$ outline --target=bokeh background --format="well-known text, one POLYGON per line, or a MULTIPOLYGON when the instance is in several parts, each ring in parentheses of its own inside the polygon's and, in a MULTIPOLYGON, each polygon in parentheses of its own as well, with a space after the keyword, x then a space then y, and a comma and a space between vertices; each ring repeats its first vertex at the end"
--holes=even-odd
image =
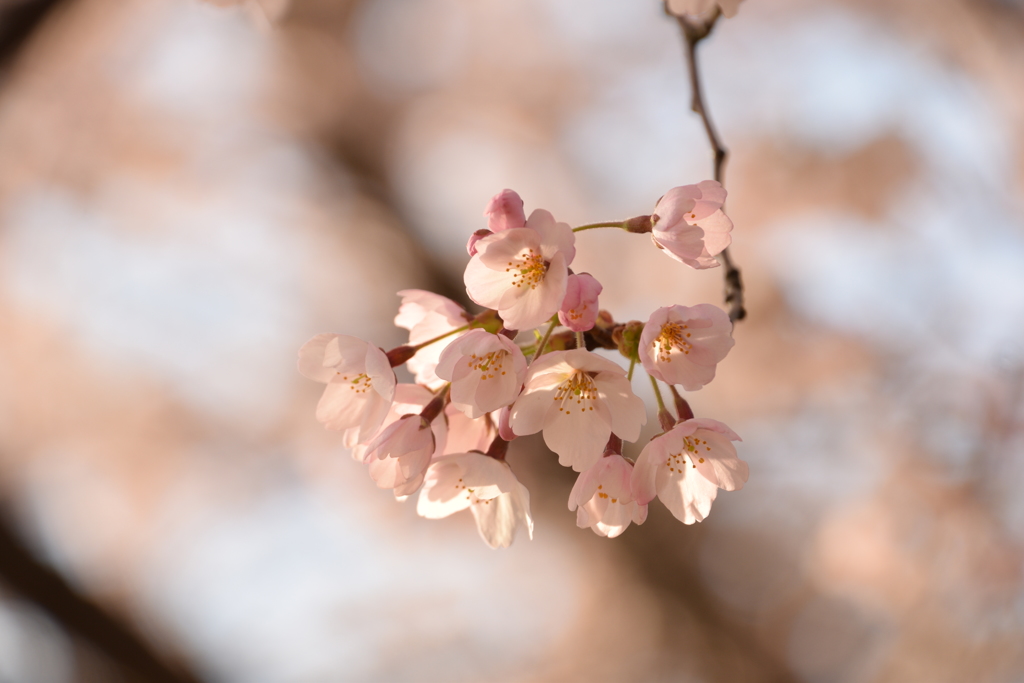
MULTIPOLYGON (((223 8, 194 0, 0 0, 0 257, 0 498, 5 515, 40 559, 163 653, 212 683, 375 681, 1024 682, 1024 204, 1024 4, 1016 0, 749 0, 700 47, 707 102, 731 155, 726 173, 736 261, 743 270, 749 313, 714 383, 689 397, 697 414, 723 420, 741 434, 751 476, 743 491, 720 495, 707 522, 684 527, 655 501, 648 522, 609 542, 577 527, 565 504, 573 479, 536 438, 516 440, 508 460, 531 491, 537 534, 498 552, 482 544, 468 514, 430 523, 381 491, 313 416, 321 388, 294 371, 296 349, 318 331, 355 334, 388 348, 406 340, 392 325, 400 288, 429 288, 459 299, 466 240, 490 196, 506 186, 573 225, 648 213, 665 189, 711 176, 711 155, 690 101, 678 29, 655 0, 275 0, 223 8)), ((576 264, 605 283, 603 303, 619 320, 644 319, 656 306, 722 301, 721 270, 696 272, 664 257, 645 237, 597 230, 581 234, 576 264)), ((129 672, 0 581, 0 682, 131 681, 129 672)))

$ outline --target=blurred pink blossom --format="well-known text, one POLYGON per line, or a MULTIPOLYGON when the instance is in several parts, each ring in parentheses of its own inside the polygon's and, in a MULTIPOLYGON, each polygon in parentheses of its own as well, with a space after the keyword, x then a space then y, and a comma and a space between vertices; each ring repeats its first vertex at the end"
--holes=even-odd
MULTIPOLYGON (((410 289, 397 292, 403 298, 399 310, 394 322, 396 326, 409 330, 409 344, 414 346, 466 325, 471 319, 461 306, 446 297, 424 290, 410 289)), ((435 370, 440 354, 459 335, 454 335, 421 348, 407 363, 408 368, 415 376, 417 382, 435 391, 444 385, 445 381, 437 377, 435 370)))
POLYGON ((721 8, 723 14, 727 17, 731 17, 735 15, 739 5, 742 0, 669 0, 668 6, 671 13, 678 15, 702 15, 711 11, 717 6, 721 8))

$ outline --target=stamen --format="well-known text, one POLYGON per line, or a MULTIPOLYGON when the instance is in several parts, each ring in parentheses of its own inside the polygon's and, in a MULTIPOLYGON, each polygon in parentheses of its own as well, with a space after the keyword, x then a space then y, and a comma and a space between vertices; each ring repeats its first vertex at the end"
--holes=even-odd
POLYGON ((688 330, 688 325, 677 322, 669 322, 662 326, 661 332, 654 342, 657 352, 657 361, 664 363, 670 363, 673 350, 680 351, 685 355, 689 354, 693 347, 687 339, 692 335, 684 330, 688 330))
POLYGON ((592 404, 598 397, 598 391, 592 377, 584 371, 577 370, 566 380, 560 384, 553 399, 561 404, 559 411, 569 415, 574 401, 582 412, 595 410, 592 404))
POLYGON ((503 368, 505 359, 510 355, 507 351, 499 350, 480 356, 472 353, 467 363, 467 367, 480 371, 482 380, 490 379, 500 375, 505 375, 506 371, 503 368))
POLYGON ((513 273, 512 285, 518 288, 527 287, 534 290, 543 280, 549 264, 544 261, 542 255, 536 252, 531 248, 527 248, 525 252, 521 252, 518 258, 508 262, 505 271, 513 273))

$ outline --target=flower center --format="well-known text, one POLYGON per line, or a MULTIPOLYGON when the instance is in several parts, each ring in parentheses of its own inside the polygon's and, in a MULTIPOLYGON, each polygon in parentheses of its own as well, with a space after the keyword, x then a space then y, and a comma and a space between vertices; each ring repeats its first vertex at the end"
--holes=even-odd
POLYGON ((569 415, 574 406, 581 412, 594 409, 592 402, 598 399, 598 392, 595 384, 590 375, 582 371, 576 370, 573 375, 559 385, 553 400, 561 403, 559 411, 569 415))
MULTIPOLYGON (((603 485, 599 485, 598 488, 597 496, 602 499, 609 499, 609 494, 603 491, 603 485)), ((615 498, 610 498, 610 503, 617 503, 619 499, 615 498)))
MULTIPOLYGON (((348 383, 349 388, 356 393, 360 394, 365 393, 372 387, 372 379, 364 373, 361 373, 353 377, 347 375, 342 376, 342 380, 348 383)), ((335 374, 342 374, 339 372, 335 374)))
POLYGON ((482 504, 489 505, 492 499, 484 499, 482 500, 475 497, 475 490, 466 486, 463 482, 463 478, 459 478, 455 486, 458 496, 461 492, 465 492, 466 498, 468 500, 473 504, 482 504))
POLYGON ((567 316, 571 321, 576 321, 582 318, 586 309, 586 305, 582 303, 580 308, 574 308, 569 310, 567 316))
POLYGON ((481 380, 491 379, 499 375, 505 375, 506 371, 503 368, 505 359, 510 355, 507 351, 499 350, 500 351, 491 352, 479 357, 475 354, 471 354, 468 361, 467 366, 481 373, 481 380))
POLYGON ((681 351, 684 355, 688 355, 693 346, 687 339, 692 335, 687 331, 688 325, 678 322, 670 322, 663 325, 660 333, 654 343, 657 348, 657 361, 665 363, 671 362, 671 357, 673 350, 681 351))
POLYGON ((671 472, 683 472, 686 465, 686 460, 688 457, 693 468, 697 467, 697 462, 704 463, 706 458, 698 456, 699 451, 702 446, 706 452, 711 450, 706 441, 693 436, 683 437, 683 447, 681 452, 673 454, 669 454, 665 464, 671 472))
POLYGON ((525 252, 521 252, 517 260, 509 261, 504 272, 513 272, 512 285, 519 288, 526 287, 534 290, 539 283, 543 281, 548 265, 543 259, 541 255, 528 247, 525 252))

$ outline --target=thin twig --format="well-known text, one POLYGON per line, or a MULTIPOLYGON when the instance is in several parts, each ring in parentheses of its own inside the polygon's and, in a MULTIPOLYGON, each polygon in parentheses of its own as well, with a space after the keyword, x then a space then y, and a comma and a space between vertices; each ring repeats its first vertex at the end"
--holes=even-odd
MULTIPOLYGON (((692 94, 691 109, 700 116, 714 156, 714 179, 724 186, 724 169, 728 156, 728 151, 722 143, 705 104, 697 57, 697 45, 709 36, 721 15, 720 11, 717 7, 709 19, 696 21, 682 15, 674 15, 669 9, 667 0, 665 0, 665 12, 677 20, 685 43, 685 51, 692 94)), ((740 271, 731 258, 727 247, 720 255, 725 269, 725 301, 729 306, 730 319, 734 322, 746 318, 743 286, 740 271)))

